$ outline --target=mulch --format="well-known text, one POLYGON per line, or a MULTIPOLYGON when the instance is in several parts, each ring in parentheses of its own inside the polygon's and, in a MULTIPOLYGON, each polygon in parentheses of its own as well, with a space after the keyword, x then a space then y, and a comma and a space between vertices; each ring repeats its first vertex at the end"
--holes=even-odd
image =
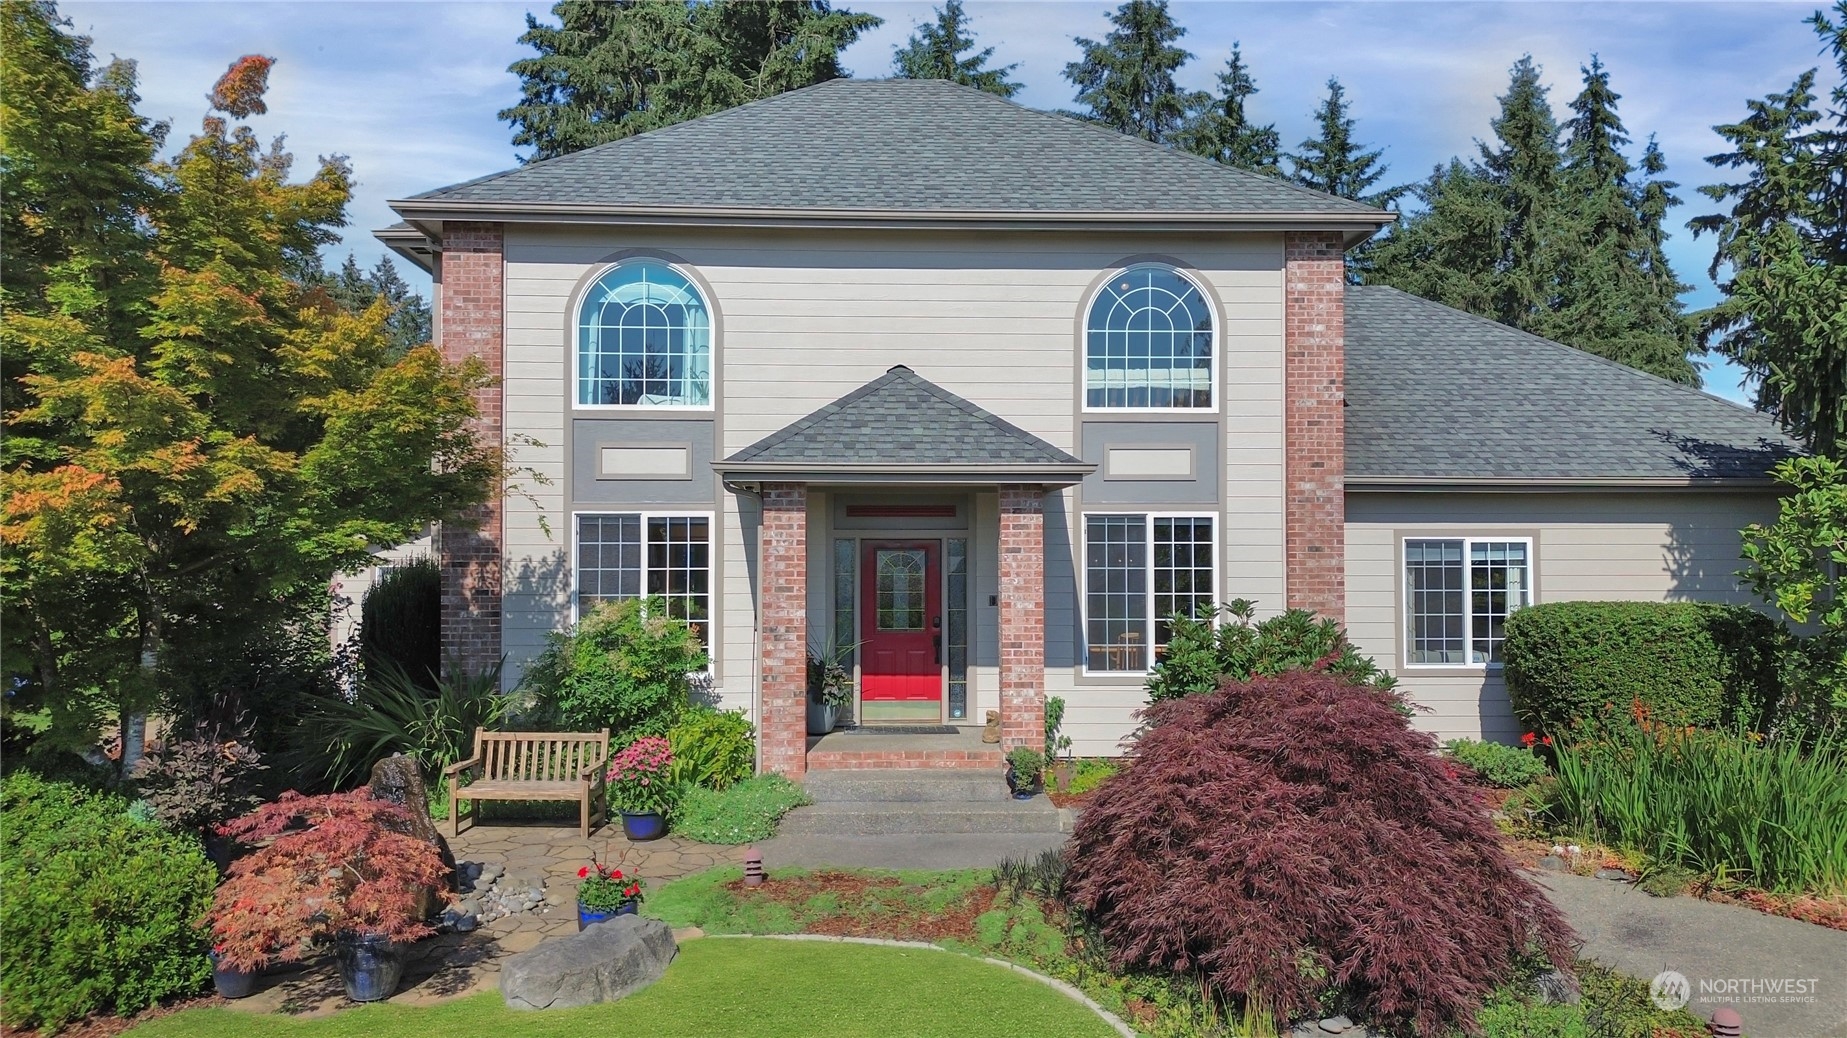
POLYGON ((803 923, 804 932, 816 934, 930 942, 946 939, 974 940, 976 918, 993 908, 998 891, 988 885, 971 890, 968 897, 940 912, 928 912, 903 902, 904 883, 895 877, 871 877, 842 871, 825 870, 782 879, 773 878, 760 887, 747 887, 739 880, 726 885, 739 899, 754 898, 787 905, 798 911, 818 895, 831 895, 840 907, 838 911, 803 923))

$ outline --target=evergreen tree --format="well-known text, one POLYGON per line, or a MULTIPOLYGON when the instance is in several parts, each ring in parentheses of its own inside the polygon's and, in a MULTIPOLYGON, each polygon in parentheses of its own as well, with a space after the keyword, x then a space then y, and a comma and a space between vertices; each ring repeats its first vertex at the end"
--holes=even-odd
POLYGON ((1702 342, 1741 365, 1758 382, 1757 403, 1815 451, 1837 458, 1847 456, 1847 0, 1836 0, 1831 16, 1819 11, 1807 20, 1833 58, 1840 78, 1827 113, 1816 109, 1816 69, 1804 71, 1787 91, 1747 102, 1749 113, 1743 121, 1713 128, 1732 148, 1706 159, 1716 167, 1745 170, 1743 181, 1703 186, 1699 191, 1716 201, 1732 203, 1728 214, 1698 217, 1689 223, 1696 235, 1712 234, 1717 248, 1709 272, 1726 296, 1719 304, 1696 315, 1702 342))
POLYGON ((994 53, 992 46, 964 58, 975 46, 961 0, 946 0, 944 6, 936 9, 936 21, 932 24, 918 24, 906 46, 896 49, 893 58, 897 77, 915 79, 942 79, 983 90, 1005 98, 1013 97, 1023 85, 1008 78, 1019 67, 1018 63, 990 69, 985 67, 994 53))
POLYGON ((1074 37, 1083 58, 1067 65, 1062 75, 1077 88, 1076 101, 1086 109, 1080 115, 1123 133, 1166 144, 1184 124, 1189 113, 1201 104, 1205 95, 1180 91, 1174 74, 1193 55, 1175 44, 1187 31, 1173 21, 1165 0, 1128 0, 1111 15, 1112 29, 1101 42, 1074 37))
POLYGON ((1301 153, 1289 155, 1294 180, 1305 187, 1383 208, 1390 207, 1409 190, 1408 186, 1399 186, 1368 193, 1385 175, 1389 168, 1378 163, 1383 150, 1368 151, 1352 137, 1356 121, 1350 116, 1343 86, 1334 77, 1327 81, 1328 94, 1316 111, 1315 117, 1319 127, 1319 136, 1301 142, 1301 153))
POLYGON ((498 115, 514 126, 513 144, 534 147, 534 159, 549 158, 843 76, 839 53, 882 19, 833 7, 823 0, 561 0, 551 9, 559 24, 543 23, 529 13, 521 41, 539 53, 508 66, 521 82, 522 102, 498 115))
POLYGON ((1499 147, 1479 144, 1482 169, 1495 186, 1504 214, 1499 254, 1486 257, 1486 271, 1495 273, 1492 318, 1530 331, 1537 315, 1553 303, 1562 259, 1558 254, 1559 195, 1563 158, 1559 142, 1560 130, 1538 67, 1528 54, 1517 61, 1512 70, 1508 92, 1500 99, 1500 112, 1490 123, 1499 147))
POLYGON ((339 269, 333 273, 319 272, 313 280, 335 305, 347 313, 360 314, 382 299, 390 311, 386 321, 393 358, 398 357, 432 340, 432 315, 430 305, 404 281, 390 257, 382 257, 369 272, 362 269, 350 251, 339 269))
POLYGON ((1259 92, 1243 60, 1239 44, 1234 42, 1225 70, 1218 74, 1219 95, 1207 99, 1177 138, 1177 146, 1226 165, 1274 176, 1280 175, 1280 138, 1274 124, 1258 125, 1251 121, 1247 107, 1250 97, 1259 92))

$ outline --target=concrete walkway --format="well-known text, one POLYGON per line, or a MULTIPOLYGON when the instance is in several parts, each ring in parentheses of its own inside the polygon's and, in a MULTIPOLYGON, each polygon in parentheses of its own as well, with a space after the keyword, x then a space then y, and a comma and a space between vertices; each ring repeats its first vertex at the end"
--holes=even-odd
POLYGON ((1692 991, 1688 1010, 1705 1019, 1721 1006, 1730 1005, 1742 1015, 1745 1033, 1753 1038, 1847 1038, 1847 933, 1799 921, 1770 916, 1742 907, 1710 903, 1689 897, 1657 898, 1626 883, 1546 872, 1535 877, 1584 941, 1581 956, 1603 962, 1623 973, 1648 981, 1665 970, 1685 975, 1692 991), (1765 981, 1808 981, 1788 996, 1765 990, 1765 981))

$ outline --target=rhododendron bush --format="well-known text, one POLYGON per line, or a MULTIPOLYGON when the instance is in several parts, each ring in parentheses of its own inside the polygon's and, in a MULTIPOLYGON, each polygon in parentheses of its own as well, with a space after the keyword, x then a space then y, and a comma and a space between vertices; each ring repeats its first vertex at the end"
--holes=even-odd
POLYGON ((236 969, 256 969, 273 960, 296 961, 312 943, 345 931, 382 935, 393 941, 411 941, 435 933, 422 914, 426 892, 433 889, 446 901, 446 870, 436 846, 404 833, 411 821, 406 808, 372 797, 369 788, 347 793, 308 797, 292 791, 221 827, 222 834, 261 847, 232 865, 228 879, 219 887, 207 918, 222 962, 236 969))
POLYGON ((1299 671, 1224 685, 1219 691, 1153 704, 1130 768, 1103 784, 1080 817, 1071 845, 1067 897, 1092 918, 1117 967, 1171 970, 1198 977, 1220 995, 1238 995, 1285 1023, 1314 1011, 1327 987, 1341 989, 1341 1003, 1374 1020, 1431 1033, 1473 1025, 1473 1014, 1495 985, 1510 978, 1520 954, 1535 949, 1561 968, 1569 966, 1575 939, 1560 915, 1503 850, 1483 804, 1438 755, 1432 736, 1412 730, 1391 693, 1320 672, 1299 671))

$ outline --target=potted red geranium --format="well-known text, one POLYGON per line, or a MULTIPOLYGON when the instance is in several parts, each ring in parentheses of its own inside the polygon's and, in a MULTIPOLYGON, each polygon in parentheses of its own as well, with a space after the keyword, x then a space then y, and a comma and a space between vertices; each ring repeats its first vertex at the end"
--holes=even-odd
POLYGON ((436 846, 403 833, 411 819, 406 809, 362 791, 311 797, 292 792, 220 827, 220 833, 259 848, 233 863, 206 917, 215 941, 214 967, 254 972, 272 961, 299 961, 307 950, 330 943, 336 953, 347 993, 356 1002, 387 999, 398 987, 408 943, 435 933, 423 914, 427 892, 434 889, 440 902, 454 899, 446 890, 446 870, 436 846))
POLYGON ((578 894, 578 927, 580 931, 590 924, 605 921, 616 916, 636 914, 643 898, 641 878, 625 874, 621 868, 593 862, 591 866, 581 867, 578 872, 580 883, 578 894))

